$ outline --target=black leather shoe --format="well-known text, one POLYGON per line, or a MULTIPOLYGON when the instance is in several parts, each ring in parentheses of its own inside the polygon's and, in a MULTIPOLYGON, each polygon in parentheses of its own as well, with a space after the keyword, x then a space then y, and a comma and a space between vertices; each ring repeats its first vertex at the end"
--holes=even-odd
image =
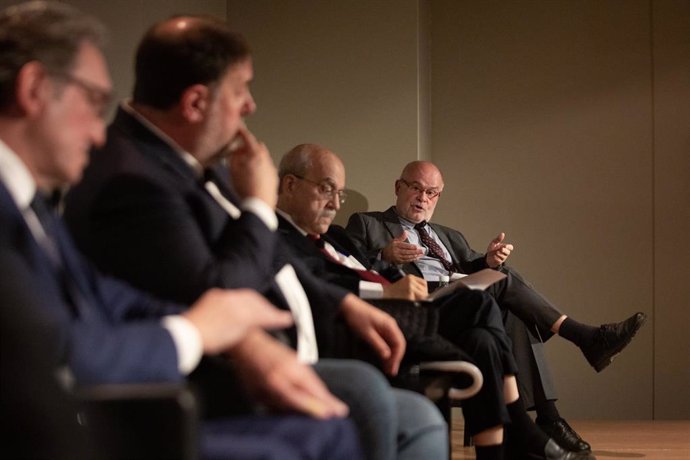
POLYGON ((636 333, 646 321, 647 317, 644 313, 639 312, 624 321, 618 323, 606 324, 600 326, 597 336, 593 343, 581 349, 586 358, 592 367, 599 373, 608 366, 612 361, 630 342, 636 333))
POLYGON ((590 444, 583 440, 564 419, 561 418, 556 421, 543 424, 538 424, 539 428, 556 442, 559 446, 568 451, 581 453, 586 452, 591 452, 591 448, 590 444))
POLYGON ((550 460, 589 460, 596 458, 588 452, 583 453, 579 453, 567 451, 560 447, 553 439, 549 439, 544 449, 544 453, 539 455, 529 454, 529 459, 550 460))

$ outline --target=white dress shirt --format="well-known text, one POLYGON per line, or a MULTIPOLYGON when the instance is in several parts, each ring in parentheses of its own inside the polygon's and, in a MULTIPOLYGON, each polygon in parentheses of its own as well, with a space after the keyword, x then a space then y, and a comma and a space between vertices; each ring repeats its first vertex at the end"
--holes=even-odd
MULTIPOLYGON (((354 270, 367 270, 356 258, 350 255, 345 255, 336 250, 329 242, 323 241, 325 249, 331 257, 339 262, 343 265, 354 270)), ((360 280, 358 285, 359 291, 359 297, 363 299, 378 299, 383 297, 383 285, 372 281, 360 280)), ((296 224, 290 215, 280 209, 275 211, 288 221, 299 233, 307 237, 308 233, 296 224)))

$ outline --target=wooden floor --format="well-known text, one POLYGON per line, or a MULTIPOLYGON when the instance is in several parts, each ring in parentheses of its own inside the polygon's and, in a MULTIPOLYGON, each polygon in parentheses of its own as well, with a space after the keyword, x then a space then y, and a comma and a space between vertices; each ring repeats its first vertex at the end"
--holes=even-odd
MULTIPOLYGON (((572 427, 586 440, 592 445, 594 456, 598 459, 605 460, 609 459, 690 460, 690 420, 682 421, 569 421, 572 427)), ((462 444, 463 438, 462 416, 454 414, 452 439, 453 445, 453 460, 475 459, 473 448, 464 448, 462 444)))

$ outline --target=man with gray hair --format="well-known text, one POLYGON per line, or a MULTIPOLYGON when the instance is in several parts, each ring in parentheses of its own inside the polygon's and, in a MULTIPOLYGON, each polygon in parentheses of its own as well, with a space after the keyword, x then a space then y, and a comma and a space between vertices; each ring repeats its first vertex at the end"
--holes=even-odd
MULTIPOLYGON (((543 374, 546 364, 542 349, 544 342, 555 334, 576 345, 596 372, 602 372, 628 344, 646 321, 646 314, 637 312, 624 321, 597 326, 581 323, 562 312, 533 287, 517 270, 505 264, 514 246, 505 241, 505 234, 501 233, 489 243, 485 252, 474 251, 461 232, 430 221, 444 189, 443 175, 437 166, 428 161, 413 161, 406 165, 394 185, 396 203, 385 211, 355 213, 349 219, 347 230, 370 261, 380 259, 398 266, 407 273, 422 277, 430 283, 438 281, 439 276, 460 276, 488 268, 503 272, 507 277, 487 289, 504 312, 507 330, 515 342, 515 330, 520 329, 530 331, 527 340, 522 333, 517 339, 533 343, 533 347, 514 348, 521 370, 523 362, 539 362, 533 385, 547 389, 550 379, 543 374)), ((538 424, 566 448, 587 452, 590 448, 559 414, 555 404, 555 396, 549 396, 549 392, 535 390, 535 403, 538 424)))

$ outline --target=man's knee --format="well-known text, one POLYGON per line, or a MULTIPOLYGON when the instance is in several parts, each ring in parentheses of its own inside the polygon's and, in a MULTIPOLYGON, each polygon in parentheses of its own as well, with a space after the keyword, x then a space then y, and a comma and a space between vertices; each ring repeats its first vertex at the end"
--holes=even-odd
POLYGON ((370 364, 358 360, 324 359, 315 364, 314 368, 317 373, 324 381, 331 392, 348 403, 354 409, 353 404, 364 408, 374 406, 381 408, 394 408, 394 401, 389 383, 380 371, 370 364))
POLYGON ((417 458, 440 459, 447 458, 448 438, 448 429, 446 423, 437 407, 426 398, 419 394, 408 391, 394 389, 394 395, 399 414, 399 428, 398 432, 399 440, 398 449, 400 458, 417 458))

